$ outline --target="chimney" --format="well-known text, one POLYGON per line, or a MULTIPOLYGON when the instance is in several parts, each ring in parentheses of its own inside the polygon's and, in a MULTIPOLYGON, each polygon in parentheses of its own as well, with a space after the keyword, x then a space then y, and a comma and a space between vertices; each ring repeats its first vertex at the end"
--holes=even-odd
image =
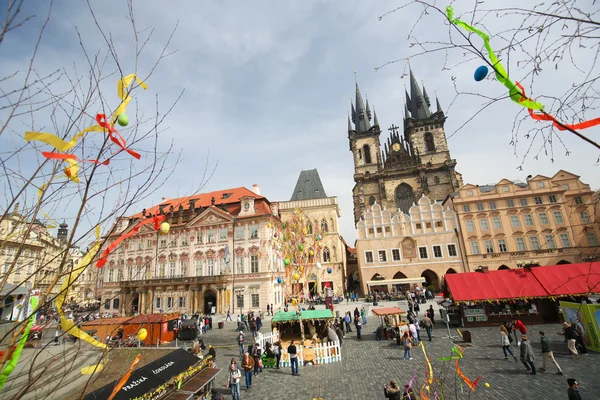
POLYGON ((167 200, 167 198, 166 197, 162 197, 162 202, 168 201, 167 200))
POLYGON ((257 195, 261 195, 260 188, 261 187, 257 184, 253 184, 252 191, 257 195))
POLYGON ((20 204, 18 201, 16 204, 15 202, 14 211, 12 212, 17 213, 19 212, 20 204))

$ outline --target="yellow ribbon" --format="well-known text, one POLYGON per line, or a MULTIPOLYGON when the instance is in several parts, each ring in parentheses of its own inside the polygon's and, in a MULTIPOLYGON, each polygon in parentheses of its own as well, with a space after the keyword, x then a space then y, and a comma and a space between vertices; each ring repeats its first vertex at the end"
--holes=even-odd
POLYGON ((138 82, 141 87, 145 90, 148 88, 147 84, 139 79, 136 74, 131 74, 118 81, 117 86, 117 93, 122 102, 118 107, 113 113, 110 120, 114 122, 115 119, 121 114, 125 112, 128 105, 131 100, 131 96, 128 95, 127 89, 132 83, 134 80, 138 82))
POLYGON ((93 258, 100 248, 100 226, 97 226, 95 231, 96 237, 96 242, 90 250, 80 261, 74 269, 70 272, 68 277, 63 282, 60 293, 56 299, 56 305, 61 321, 61 326, 63 330, 71 335, 87 342, 95 346, 102 348, 108 348, 105 344, 99 342, 77 327, 73 321, 65 317, 62 309, 63 305, 67 298, 69 289, 71 285, 91 262, 93 258))

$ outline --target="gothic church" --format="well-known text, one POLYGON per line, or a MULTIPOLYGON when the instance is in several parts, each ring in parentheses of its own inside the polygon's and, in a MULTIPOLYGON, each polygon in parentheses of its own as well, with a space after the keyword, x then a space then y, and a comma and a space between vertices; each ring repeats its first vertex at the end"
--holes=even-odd
POLYGON ((382 151, 380 143, 381 131, 376 113, 372 116, 368 101, 364 102, 357 83, 355 104, 351 104, 353 115, 348 117, 348 134, 350 149, 354 158, 354 175, 355 185, 353 189, 354 215, 355 225, 369 206, 376 202, 389 210, 399 209, 407 215, 411 206, 424 194, 432 200, 442 201, 448 195, 462 186, 462 176, 455 170, 456 162, 450 155, 444 130, 445 116, 436 97, 436 112, 431 112, 430 100, 425 87, 421 90, 411 70, 410 72, 410 96, 407 92, 404 110, 404 126, 403 135, 398 132, 399 127, 393 125, 388 129, 390 133, 382 151))

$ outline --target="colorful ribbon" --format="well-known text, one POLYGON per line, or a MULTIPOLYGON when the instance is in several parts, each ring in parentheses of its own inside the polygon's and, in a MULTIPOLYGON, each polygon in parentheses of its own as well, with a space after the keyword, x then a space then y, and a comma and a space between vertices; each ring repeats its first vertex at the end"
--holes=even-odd
MULTIPOLYGON (((527 109, 532 119, 540 121, 551 121, 556 128, 561 131, 564 131, 568 129, 579 130, 589 128, 600 124, 600 118, 593 119, 576 124, 563 124, 559 122, 556 118, 551 115, 546 113, 540 114, 535 114, 532 109, 527 109)), ((523 96, 526 96, 525 91, 522 85, 518 82, 516 82, 517 87, 523 92, 523 96)))
POLYGON ((529 109, 536 110, 543 110, 544 106, 540 102, 535 102, 527 98, 524 93, 508 76, 507 72, 498 59, 491 47, 489 40, 489 35, 457 18, 454 18, 454 9, 450 6, 446 6, 446 13, 450 23, 454 24, 474 33, 481 37, 495 71, 497 80, 509 89, 509 95, 512 100, 518 104, 529 109))
POLYGON ((14 370, 18 362, 24 346, 29 336, 29 334, 35 320, 35 311, 38 305, 39 301, 37 297, 31 297, 29 300, 30 307, 32 314, 23 332, 19 342, 13 352, 8 362, 0 374, 0 390, 2 389, 8 377, 14 370))
POLYGON ((125 240, 130 237, 134 235, 140 230, 142 226, 152 222, 154 223, 154 229, 159 231, 160 227, 160 223, 165 220, 165 215, 159 216, 155 215, 153 219, 146 219, 140 222, 129 232, 120 236, 106 248, 99 260, 97 261, 96 266, 99 268, 103 267, 106 264, 108 255, 113 251, 125 240))
POLYGON ((66 332, 73 336, 85 341, 97 347, 104 348, 108 347, 104 344, 99 342, 77 327, 72 319, 67 319, 64 314, 62 308, 67 298, 69 290, 72 284, 91 262, 98 251, 100 247, 100 228, 98 225, 95 230, 96 238, 96 242, 87 254, 81 259, 77 265, 69 274, 68 278, 63 281, 60 292, 56 299, 56 307, 60 316, 61 324, 61 328, 66 332))
POLYGON ((131 365, 127 373, 122 377, 114 388, 111 394, 108 399, 109 400, 113 400, 119 391, 125 384, 129 378, 133 371, 135 367, 139 362, 141 358, 141 354, 138 354, 131 365))
POLYGON ((147 84, 139 79, 136 74, 131 74, 119 80, 117 84, 117 92, 118 96, 122 99, 122 103, 118 107, 113 113, 110 120, 113 121, 121 114, 125 112, 128 105, 131 99, 126 89, 131 85, 134 80, 138 82, 141 87, 145 90, 148 88, 147 84))

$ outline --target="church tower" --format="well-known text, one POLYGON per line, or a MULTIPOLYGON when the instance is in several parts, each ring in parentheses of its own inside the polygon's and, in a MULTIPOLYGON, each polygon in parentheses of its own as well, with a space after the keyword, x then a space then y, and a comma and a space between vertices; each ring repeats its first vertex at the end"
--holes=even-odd
POLYGON ((432 200, 442 201, 448 195, 462 186, 462 176, 455 171, 456 161, 451 158, 444 129, 446 117, 436 97, 436 111, 432 113, 430 99, 426 89, 419 86, 411 70, 410 75, 410 94, 406 92, 406 101, 404 107, 403 134, 398 133, 400 128, 393 124, 388 130, 390 134, 381 152, 379 140, 380 132, 379 123, 375 115, 374 127, 370 126, 370 111, 367 104, 364 108, 366 118, 360 119, 359 105, 360 92, 357 85, 357 109, 352 109, 354 128, 348 120, 350 149, 353 153, 355 169, 354 174, 355 186, 353 191, 355 224, 361 218, 367 206, 377 202, 387 209, 394 210, 399 209, 406 214, 422 195, 426 195, 432 200), (370 159, 371 164, 364 161, 365 150, 377 149, 377 160, 370 159))
POLYGON ((373 126, 371 124, 372 116, 369 104, 368 99, 364 103, 357 81, 356 84, 355 103, 351 103, 351 119, 348 115, 348 134, 350 150, 353 154, 354 162, 354 175, 356 184, 353 190, 355 221, 358 215, 362 215, 365 209, 364 197, 369 197, 379 192, 377 176, 382 167, 382 156, 380 148, 380 128, 376 113, 374 112, 373 126))

